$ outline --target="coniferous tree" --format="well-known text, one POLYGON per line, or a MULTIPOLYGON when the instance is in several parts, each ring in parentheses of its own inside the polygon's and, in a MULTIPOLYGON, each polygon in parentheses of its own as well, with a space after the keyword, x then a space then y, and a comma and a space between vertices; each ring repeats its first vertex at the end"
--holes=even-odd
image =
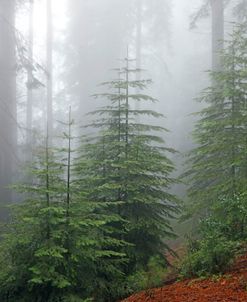
POLYGON ((222 70, 211 73, 213 80, 213 85, 206 89, 199 100, 208 104, 200 113, 200 119, 197 124, 194 133, 195 140, 198 145, 190 154, 190 159, 191 169, 188 170, 189 180, 192 185, 189 190, 189 194, 192 201, 204 210, 209 208, 212 202, 216 201, 221 195, 228 195, 232 196, 236 193, 242 190, 246 180, 246 138, 247 125, 246 112, 246 81, 245 83, 247 61, 245 52, 246 42, 246 24, 236 27, 231 39, 222 55, 222 70))
POLYGON ((46 140, 46 148, 40 150, 36 163, 32 163, 31 175, 33 180, 32 184, 15 186, 19 191, 25 194, 26 198, 24 202, 15 206, 12 215, 11 223, 7 227, 1 246, 1 262, 7 264, 0 274, 0 293, 1 301, 27 301, 34 300, 43 302, 56 301, 75 301, 91 297, 98 301, 104 301, 104 297, 111 291, 110 284, 115 279, 120 279, 123 275, 120 269, 120 265, 124 260, 124 253, 118 250, 125 243, 112 237, 113 227, 109 224, 119 220, 118 216, 110 214, 106 209, 108 204, 99 202, 93 203, 87 200, 86 195, 80 186, 75 172, 72 128, 73 122, 70 115, 68 123, 63 123, 68 129, 63 135, 64 147, 57 149, 48 147, 48 136, 46 140))
MULTIPOLYGON (((67 258, 68 260, 69 276, 76 276, 74 287, 78 293, 83 293, 84 298, 91 297, 97 301, 113 301, 114 297, 118 297, 118 292, 117 287, 121 288, 117 282, 123 279, 123 274, 121 270, 121 265, 125 260, 125 254, 121 251, 121 247, 126 245, 125 241, 113 237, 114 228, 114 224, 121 220, 120 215, 112 214, 109 209, 111 205, 110 203, 102 200, 90 200, 85 186, 88 182, 87 177, 78 173, 80 171, 78 159, 72 158, 74 152, 71 148, 72 143, 71 126, 73 122, 70 118, 69 127, 69 132, 66 136, 68 140, 68 152, 66 168, 67 170, 66 177, 67 181, 66 198, 66 222, 67 228, 65 244, 68 252, 67 258)), ((96 188, 91 188, 91 190, 96 190, 96 188)))
POLYGON ((125 272, 130 273, 141 268, 145 268, 151 256, 163 253, 166 246, 163 240, 173 234, 170 224, 170 220, 178 211, 177 199, 169 193, 169 187, 174 181, 169 174, 175 169, 167 154, 175 151, 164 146, 164 140, 156 133, 166 131, 163 127, 151 125, 147 123, 137 121, 136 117, 151 117, 158 118, 163 116, 153 110, 145 109, 134 109, 135 102, 153 102, 157 100, 142 92, 151 81, 149 80, 136 80, 135 74, 141 71, 131 67, 132 61, 126 57, 124 67, 116 70, 119 75, 118 79, 103 84, 107 89, 106 93, 96 94, 95 98, 106 99, 109 104, 91 113, 96 119, 88 126, 100 129, 88 145, 87 152, 81 155, 81 172, 89 180, 86 185, 89 197, 93 200, 104 200, 112 203, 113 212, 119 214, 123 220, 123 224, 120 228, 120 234, 115 234, 131 244, 123 250, 128 254, 129 262, 125 272), (140 92, 136 94, 137 88, 140 92), (117 202, 118 206, 114 207, 117 202))
POLYGON ((60 165, 55 161, 53 153, 47 144, 48 140, 47 138, 44 150, 40 150, 36 163, 32 168, 31 173, 33 177, 33 182, 29 185, 21 185, 17 186, 18 191, 24 193, 28 196, 24 202, 15 206, 11 221, 7 226, 7 230, 5 239, 2 243, 1 249, 3 260, 7 264, 6 269, 2 271, 1 280, 1 300, 6 295, 8 301, 27 301, 31 299, 40 299, 40 301, 50 301, 51 296, 55 291, 67 286, 69 282, 64 272, 64 256, 66 253, 63 243, 64 206, 61 201, 63 196, 61 189, 64 185, 61 175, 60 165))

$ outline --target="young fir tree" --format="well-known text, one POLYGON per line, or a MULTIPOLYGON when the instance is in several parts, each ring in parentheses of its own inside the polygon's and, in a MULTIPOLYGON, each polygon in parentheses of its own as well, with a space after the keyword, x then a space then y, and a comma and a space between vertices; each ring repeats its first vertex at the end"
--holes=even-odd
POLYGON ((196 125, 194 136, 195 140, 198 145, 190 154, 189 162, 190 166, 186 174, 189 178, 190 185, 189 194, 190 198, 196 209, 205 210, 209 208, 214 201, 223 196, 227 195, 231 197, 243 189, 246 183, 247 171, 247 152, 246 154, 247 141, 246 137, 247 133, 246 94, 247 90, 246 81, 246 68, 247 64, 246 47, 247 43, 246 30, 246 23, 236 27, 231 40, 222 54, 222 70, 210 74, 213 80, 211 86, 205 90, 199 100, 208 104, 199 114, 200 118, 196 125))
POLYGON ((31 185, 18 185, 17 190, 22 193, 25 193, 26 198, 24 202, 15 206, 12 214, 12 218, 10 222, 7 226, 7 230, 1 245, 1 281, 0 291, 1 301, 28 301, 32 300, 41 301, 50 301, 50 297, 56 292, 69 285, 69 281, 66 275, 66 264, 64 261, 66 250, 63 243, 64 237, 63 232, 65 221, 65 208, 63 202, 63 188, 65 183, 61 176, 61 167, 56 161, 54 153, 48 146, 48 137, 46 137, 46 147, 38 152, 36 163, 32 165, 31 172, 33 179, 31 185))
POLYGON ((47 137, 45 150, 41 150, 37 161, 32 166, 31 174, 33 178, 32 184, 17 186, 18 191, 25 193, 26 199, 20 204, 14 207, 12 219, 7 228, 1 247, 1 259, 0 292, 1 301, 29 301, 50 302, 61 301, 65 302, 80 301, 84 298, 93 297, 97 301, 102 301, 100 295, 107 292, 110 280, 122 277, 119 263, 123 262, 124 254, 117 251, 118 247, 122 246, 122 242, 115 240, 109 235, 112 231, 107 224, 118 219, 115 215, 104 213, 102 209, 107 207, 106 203, 86 201, 86 195, 78 186, 78 181, 74 172, 76 168, 73 161, 72 136, 71 129, 73 122, 70 116, 69 121, 65 126, 69 129, 62 135, 66 146, 58 149, 49 149, 47 137), (104 279, 106 275, 109 281, 104 279))
POLYGON ((140 121, 141 117, 150 118, 159 118, 163 115, 149 109, 135 109, 135 102, 145 103, 157 101, 143 92, 151 80, 137 80, 135 75, 141 71, 130 67, 132 60, 126 57, 124 67, 116 70, 119 75, 118 79, 102 84, 107 89, 105 93, 96 94, 95 98, 107 100, 107 105, 91 113, 92 116, 96 116, 95 120, 88 126, 98 130, 87 142, 87 148, 82 143, 82 150, 80 161, 81 173, 88 181, 83 184, 88 193, 88 198, 94 201, 101 200, 112 204, 111 212, 120 215, 123 221, 114 224, 119 230, 112 235, 126 241, 131 244, 123 249, 130 259, 124 271, 129 274, 138 269, 145 268, 150 258, 155 255, 163 255, 166 248, 165 239, 173 235, 170 220, 178 211, 178 203, 176 197, 169 193, 169 187, 175 181, 170 175, 174 167, 167 154, 175 151, 164 146, 164 140, 159 136, 159 132, 163 133, 166 131, 163 127, 151 125, 140 121))

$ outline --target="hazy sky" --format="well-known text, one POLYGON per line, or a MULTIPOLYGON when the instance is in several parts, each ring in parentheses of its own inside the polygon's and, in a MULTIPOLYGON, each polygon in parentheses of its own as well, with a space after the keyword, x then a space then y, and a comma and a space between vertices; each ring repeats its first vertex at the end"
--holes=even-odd
MULTIPOLYGON (((192 99, 198 95, 200 90, 206 86, 208 82, 206 73, 204 72, 210 68, 211 62, 210 54, 211 44, 210 19, 201 21, 198 28, 193 30, 189 30, 190 16, 200 6, 201 0, 171 0, 173 7, 171 21, 171 49, 164 54, 162 58, 167 67, 169 75, 162 85, 163 92, 166 96, 166 100, 161 100, 156 109, 165 114, 168 118, 168 127, 172 129, 175 136, 188 135, 183 133, 184 125, 190 124, 190 119, 189 114, 196 110, 196 102, 192 99)), ((46 51, 45 43, 46 29, 46 0, 35 1, 34 24, 34 34, 35 38, 34 49, 34 55, 36 60, 45 65, 46 51)), ((63 39, 67 24, 66 5, 70 0, 53 0, 54 28, 56 42, 63 39)), ((24 34, 27 34, 28 17, 23 18, 23 12, 20 12, 20 16, 17 25, 24 34)), ((59 66, 59 64, 55 64, 55 74, 58 75, 62 70, 59 66)), ((150 69, 150 66, 144 66, 144 68, 150 69)), ((178 137, 176 141, 182 140, 178 137)), ((152 69, 150 71, 152 78, 152 69)))

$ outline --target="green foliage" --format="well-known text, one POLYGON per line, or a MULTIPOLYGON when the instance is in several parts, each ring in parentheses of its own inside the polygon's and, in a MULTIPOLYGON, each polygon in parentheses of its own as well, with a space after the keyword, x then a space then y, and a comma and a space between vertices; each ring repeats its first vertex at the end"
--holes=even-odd
POLYGON ((74 169, 72 158, 73 151, 71 147, 72 139, 71 128, 73 123, 70 119, 67 124, 68 132, 63 135, 65 147, 58 149, 49 148, 47 137, 45 149, 40 149, 37 159, 32 165, 31 171, 32 183, 28 184, 15 186, 16 189, 25 194, 26 199, 21 203, 13 207, 11 221, 6 227, 4 239, 1 243, 1 254, 0 293, 1 301, 32 301, 36 300, 41 302, 72 301, 81 301, 85 298, 94 296, 97 301, 104 300, 95 296, 96 290, 101 294, 115 277, 118 281, 122 275, 119 268, 125 256, 123 252, 117 250, 124 245, 124 241, 115 239, 108 235, 114 230, 107 225, 112 222, 118 221, 118 217, 107 213, 107 205, 98 202, 94 204, 85 198, 84 192, 80 190, 74 169))
POLYGON ((107 105, 90 113, 96 119, 86 127, 95 128, 95 134, 89 137, 83 138, 80 157, 77 170, 82 180, 81 185, 87 194, 87 198, 95 202, 103 201, 110 204, 112 214, 120 216, 122 220, 116 221, 114 225, 116 228, 112 234, 113 238, 120 238, 129 243, 122 250, 128 255, 129 261, 124 270, 127 275, 146 268, 150 257, 163 254, 167 247, 163 239, 174 235, 169 221, 177 214, 179 208, 177 199, 169 191, 170 185, 177 181, 170 176, 174 169, 173 164, 169 158, 169 154, 176 151, 166 147, 163 139, 160 135, 167 131, 162 127, 147 123, 148 118, 159 118, 163 116, 152 110, 135 109, 137 103, 144 103, 157 101, 152 97, 147 95, 143 92, 151 81, 147 80, 136 80, 136 73, 141 71, 132 68, 130 59, 126 58, 124 67, 117 70, 118 74, 118 79, 103 84, 107 92, 96 94, 95 98, 105 100, 107 105))
POLYGON ((78 296, 74 294, 70 294, 66 295, 66 293, 63 298, 59 301, 64 302, 93 302, 93 299, 89 298, 87 299, 83 299, 78 296))
POLYGON ((226 197, 222 198, 211 207, 209 216, 201 221, 199 228, 200 234, 200 238, 190 244, 188 256, 183 263, 181 273, 186 276, 201 276, 207 274, 219 273, 225 270, 229 264, 233 259, 235 254, 241 246, 241 242, 246 241, 246 225, 247 211, 246 194, 240 194, 242 195, 231 197, 226 197))
POLYGON ((227 240, 224 236, 219 235, 216 230, 209 233, 198 242, 198 249, 192 252, 189 252, 182 265, 181 271, 181 275, 187 277, 193 277, 197 276, 199 277, 203 276, 222 272, 226 269, 233 259, 235 253, 236 243, 232 241, 227 240))
POLYGON ((246 240, 246 219, 247 209, 245 188, 247 177, 246 169, 247 165, 246 149, 247 145, 246 137, 247 131, 246 98, 246 74, 247 58, 245 49, 247 44, 246 28, 247 24, 244 23, 235 27, 231 38, 222 54, 222 70, 212 73, 212 85, 202 93, 200 100, 208 105, 199 112, 200 118, 195 128, 194 135, 197 146, 190 154, 189 163, 190 167, 186 174, 190 183, 189 193, 190 201, 189 208, 190 213, 195 214, 199 217, 204 217, 200 223, 199 228, 200 237, 194 242, 193 247, 183 265, 182 270, 183 275, 202 275, 222 272, 232 259, 241 242, 246 240))
POLYGON ((14 186, 18 191, 24 194, 24 202, 13 206, 11 221, 6 227, 0 250, 1 271, 0 276, 0 301, 78 302, 87 299, 98 302, 115 301, 133 290, 158 285, 161 281, 164 271, 162 259, 167 246, 164 242, 165 238, 174 236, 170 223, 179 210, 178 202, 175 196, 169 193, 169 187, 176 181, 169 175, 175 169, 167 154, 175 151, 166 147, 158 133, 166 131, 163 127, 147 123, 148 118, 158 118, 162 116, 152 110, 144 109, 140 110, 134 109, 136 102, 156 102, 154 98, 142 93, 150 80, 132 80, 131 76, 140 70, 131 69, 129 58, 125 59, 126 66, 119 70, 119 79, 105 84, 109 87, 106 93, 95 95, 96 98, 106 98, 110 104, 92 113, 96 118, 89 126, 95 135, 83 137, 79 150, 72 150, 73 142, 71 112, 67 123, 61 123, 66 129, 62 134, 63 142, 58 142, 59 148, 50 148, 48 136, 45 141, 45 148, 40 148, 30 170, 31 183, 14 186), (144 276, 133 286, 131 276, 139 276, 142 271, 144 276), (140 117, 145 117, 146 121, 140 122, 140 117))
POLYGON ((247 162, 246 151, 247 143, 246 139, 247 129, 246 100, 246 74, 247 58, 245 50, 247 42, 246 31, 246 24, 236 26, 231 40, 227 44, 226 48, 222 54, 222 70, 217 72, 211 73, 212 81, 212 85, 203 92, 200 101, 207 105, 199 113, 200 118, 196 125, 194 136, 197 146, 190 154, 188 163, 189 168, 186 174, 190 187, 188 192, 192 205, 195 211, 205 213, 210 207, 214 200, 218 200, 220 196, 228 195, 232 196, 237 193, 242 191, 246 184, 246 172, 247 162))
POLYGON ((65 219, 65 210, 63 204, 58 202, 63 195, 61 188, 64 182, 61 173, 60 165, 57 164, 52 152, 46 143, 45 152, 39 152, 37 162, 33 166, 31 172, 34 177, 32 184, 20 185, 16 187, 19 191, 29 195, 24 202, 13 207, 11 222, 7 225, 5 239, 1 244, 1 257, 5 264, 0 279, 0 294, 2 298, 9 294, 8 300, 12 298, 17 300, 19 296, 24 300, 31 297, 35 298, 38 292, 41 299, 49 301, 50 297, 57 291, 68 288, 71 284, 70 280, 66 274, 66 265, 65 256, 68 250, 63 247, 65 219), (1 277, 7 277, 5 280, 1 277))
POLYGON ((155 256, 150 258, 147 265, 147 269, 145 270, 139 270, 137 271, 133 274, 128 277, 126 283, 126 292, 127 294, 131 294, 134 292, 136 292, 148 289, 161 286, 163 283, 165 279, 167 272, 166 264, 165 259, 159 256, 155 256))
POLYGON ((210 219, 213 219, 215 222, 215 228, 218 232, 218 233, 223 235, 229 240, 238 241, 242 241, 246 240, 247 236, 246 222, 247 220, 247 198, 246 193, 241 193, 243 194, 235 195, 232 197, 226 197, 219 199, 219 201, 212 206, 210 219))

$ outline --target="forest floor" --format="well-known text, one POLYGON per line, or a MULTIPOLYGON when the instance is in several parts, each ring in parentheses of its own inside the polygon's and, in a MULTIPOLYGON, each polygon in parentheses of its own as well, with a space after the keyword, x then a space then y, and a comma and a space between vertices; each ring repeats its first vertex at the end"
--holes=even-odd
POLYGON ((176 281, 172 283, 168 280, 168 284, 160 288, 151 289, 135 294, 121 302, 247 302, 247 254, 238 257, 232 267, 224 274, 220 276, 216 275, 206 279, 192 279, 181 281, 176 281))

